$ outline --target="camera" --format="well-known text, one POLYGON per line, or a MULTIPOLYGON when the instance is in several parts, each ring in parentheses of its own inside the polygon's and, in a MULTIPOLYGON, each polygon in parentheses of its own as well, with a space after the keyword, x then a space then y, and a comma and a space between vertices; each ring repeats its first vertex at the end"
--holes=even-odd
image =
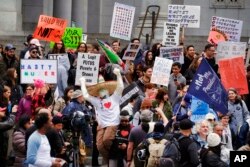
POLYGON ((142 149, 138 151, 137 154, 137 158, 141 161, 145 161, 146 159, 146 149, 142 149))

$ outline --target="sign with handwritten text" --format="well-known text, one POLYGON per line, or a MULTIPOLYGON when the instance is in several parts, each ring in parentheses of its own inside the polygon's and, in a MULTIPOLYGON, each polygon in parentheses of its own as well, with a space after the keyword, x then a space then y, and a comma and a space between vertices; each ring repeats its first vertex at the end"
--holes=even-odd
POLYGON ((173 60, 174 62, 178 62, 182 64, 184 63, 184 54, 183 56, 184 50, 182 46, 176 46, 174 47, 160 47, 160 57, 173 60))
POLYGON ((79 44, 82 40, 82 28, 72 27, 67 27, 65 30, 63 37, 63 41, 66 48, 71 48, 76 49, 79 44))
POLYGON ((34 83, 34 79, 42 79, 45 83, 56 84, 57 82, 57 60, 37 60, 25 59, 21 59, 21 63, 20 67, 21 71, 21 83, 24 84, 32 84, 34 83))
POLYGON ((200 6, 179 5, 178 5, 168 5, 168 19, 167 21, 171 23, 180 23, 181 27, 195 28, 199 28, 200 26, 200 6))
POLYGON ((215 28, 223 32, 227 35, 228 41, 240 42, 241 33, 242 29, 243 21, 239 20, 237 20, 226 18, 214 16, 212 18, 211 29, 214 28, 215 28))
POLYGON ((162 45, 167 46, 178 46, 179 44, 179 40, 180 28, 180 24, 176 23, 172 23, 164 22, 163 38, 162 45))
POLYGON ((80 85, 79 78, 84 77, 85 77, 87 86, 88 85, 92 85, 97 84, 97 83, 99 68, 100 54, 86 53, 78 53, 77 62, 77 67, 76 74, 75 85, 80 85))
POLYGON ((110 31, 110 36, 126 40, 130 40, 133 27, 133 23, 135 12, 135 7, 122 4, 115 2, 113 13, 111 26, 110 31))
POLYGON ((161 85, 168 86, 170 74, 173 62, 173 60, 166 59, 164 58, 156 57, 155 62, 153 67, 153 71, 152 76, 150 82, 156 84, 161 85))
POLYGON ((58 42, 61 40, 64 33, 64 31, 67 25, 67 20, 44 15, 40 15, 37 27, 33 35, 34 37, 35 38, 48 41, 58 42))
POLYGON ((217 62, 222 59, 229 58, 237 57, 238 56, 242 56, 244 59, 245 57, 246 43, 244 42, 220 42, 218 43, 216 59, 217 62))

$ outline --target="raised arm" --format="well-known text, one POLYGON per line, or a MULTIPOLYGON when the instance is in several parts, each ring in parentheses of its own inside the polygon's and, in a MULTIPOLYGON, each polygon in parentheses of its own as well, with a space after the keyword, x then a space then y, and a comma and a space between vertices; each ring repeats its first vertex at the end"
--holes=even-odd
POLYGON ((122 91, 123 93, 124 86, 122 78, 120 71, 120 69, 116 68, 115 68, 113 72, 117 77, 117 86, 115 92, 117 95, 122 96, 122 91))

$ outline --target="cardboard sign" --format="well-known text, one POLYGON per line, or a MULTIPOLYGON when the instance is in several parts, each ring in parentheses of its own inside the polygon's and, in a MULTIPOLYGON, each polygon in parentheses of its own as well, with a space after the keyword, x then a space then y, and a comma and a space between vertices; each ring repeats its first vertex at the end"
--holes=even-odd
POLYGON ((125 60, 129 60, 134 61, 136 57, 142 46, 143 45, 139 44, 130 43, 125 52, 122 59, 125 60))
POLYGON ((86 34, 82 34, 82 42, 87 43, 87 39, 88 35, 86 34))
POLYGON ((133 83, 129 85, 125 88, 124 89, 122 95, 122 97, 120 101, 120 108, 122 108, 128 104, 130 99, 133 95, 142 95, 143 93, 137 85, 137 84, 133 82, 133 83))
POLYGON ((37 27, 33 35, 34 37, 35 38, 47 41, 59 42, 62 38, 64 31, 67 25, 67 20, 44 15, 40 15, 37 27))
POLYGON ((182 46, 179 46, 175 47, 160 47, 160 57, 173 60, 174 62, 178 62, 182 64, 184 64, 184 50, 182 46))
POLYGON ((168 5, 168 19, 167 21, 171 23, 180 23, 181 27, 198 28, 200 27, 200 6, 196 6, 180 5, 168 5))
POLYGON ((70 62, 68 56, 68 54, 66 53, 64 54, 48 54, 48 59, 53 60, 58 60, 58 65, 62 65, 65 66, 65 67, 68 71, 70 68, 70 62))
POLYGON ((231 58, 241 56, 244 58, 245 58, 246 43, 244 42, 221 42, 218 44, 217 51, 216 60, 217 62, 222 59, 229 58, 231 58))
POLYGON ((246 77, 246 72, 244 66, 244 61, 242 56, 238 57, 236 57, 228 59, 224 59, 219 61, 219 67, 221 78, 222 83, 225 88, 228 89, 232 87, 236 89, 240 95, 247 94, 249 93, 246 77))
POLYGON ((115 2, 112 19, 111 27, 110 32, 110 36, 126 40, 130 40, 133 27, 133 23, 135 11, 135 7, 122 4, 115 2))
POLYGON ((163 38, 162 45, 167 46, 178 46, 179 44, 180 27, 180 24, 174 23, 170 23, 166 22, 164 23, 163 38))
POLYGON ((241 33, 242 29, 243 21, 239 20, 230 19, 221 17, 213 16, 212 18, 211 29, 212 31, 212 28, 215 28, 223 32, 227 35, 228 41, 240 42, 241 33))
POLYGON ((76 49, 79 44, 82 40, 82 30, 83 32, 82 28, 71 27, 67 27, 65 30, 63 37, 63 41, 66 48, 71 48, 76 49))
POLYGON ((75 85, 80 85, 79 78, 84 77, 85 77, 87 86, 88 85, 92 85, 97 84, 97 83, 99 68, 100 54, 86 53, 78 53, 77 62, 77 67, 76 74, 75 85))
POLYGON ((151 81, 149 82, 160 85, 168 86, 170 74, 173 62, 173 60, 166 59, 164 58, 156 57, 155 62, 153 67, 153 71, 151 79, 151 81))
POLYGON ((25 59, 21 59, 21 63, 20 67, 21 71, 21 83, 24 84, 32 84, 34 83, 34 79, 42 79, 45 83, 56 84, 57 82, 57 60, 37 60, 25 59))

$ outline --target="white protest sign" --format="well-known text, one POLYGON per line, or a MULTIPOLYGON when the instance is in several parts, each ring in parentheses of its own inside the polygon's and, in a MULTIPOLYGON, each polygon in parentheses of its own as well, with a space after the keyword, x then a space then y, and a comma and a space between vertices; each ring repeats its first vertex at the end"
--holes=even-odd
POLYGON ((222 59, 227 58, 231 58, 239 56, 242 56, 245 60, 245 56, 246 44, 245 42, 230 42, 226 41, 228 42, 220 42, 218 43, 216 59, 217 62, 222 59))
POLYGON ((160 85, 168 86, 170 74, 173 62, 173 60, 166 59, 164 58, 156 57, 155 62, 153 67, 153 71, 151 79, 151 81, 149 82, 160 85))
POLYGON ((79 78, 84 77, 85 77, 86 81, 86 84, 90 85, 97 84, 97 83, 99 68, 100 54, 86 53, 78 53, 77 62, 76 77, 75 81, 75 85, 80 85, 79 78))
POLYGON ((57 82, 57 60, 43 60, 21 59, 21 63, 20 67, 21 71, 21 83, 24 84, 32 84, 34 83, 34 79, 42 79, 45 83, 56 84, 57 82))
POLYGON ((62 65, 63 66, 68 70, 70 69, 70 64, 69 60, 68 55, 67 53, 62 53, 64 54, 48 54, 48 59, 53 60, 58 60, 58 65, 62 65))
POLYGON ((175 47, 160 47, 160 57, 170 59, 174 61, 174 62, 178 62, 182 64, 184 64, 184 50, 182 46, 177 46, 175 47))
POLYGON ((138 53, 142 46, 142 44, 138 44, 130 43, 125 52, 122 59, 125 60, 129 60, 134 61, 138 53))
POLYGON ((130 40, 133 26, 133 23, 135 11, 135 7, 122 4, 115 2, 112 19, 111 27, 110 32, 110 36, 117 38, 126 40, 130 40))
POLYGON ((82 34, 82 42, 87 43, 87 36, 89 35, 85 34, 82 34))
POLYGON ((178 46, 179 44, 179 40, 180 28, 180 24, 176 23, 172 23, 164 22, 163 38, 162 45, 167 46, 178 46))
POLYGON ((212 18, 211 29, 214 28, 215 28, 221 31, 227 35, 228 41, 240 42, 241 33, 242 29, 243 21, 239 20, 237 20, 226 18, 214 16, 212 18))
POLYGON ((200 26, 200 6, 196 6, 180 5, 168 5, 168 19, 167 21, 171 23, 180 23, 181 27, 195 28, 199 28, 200 26))

